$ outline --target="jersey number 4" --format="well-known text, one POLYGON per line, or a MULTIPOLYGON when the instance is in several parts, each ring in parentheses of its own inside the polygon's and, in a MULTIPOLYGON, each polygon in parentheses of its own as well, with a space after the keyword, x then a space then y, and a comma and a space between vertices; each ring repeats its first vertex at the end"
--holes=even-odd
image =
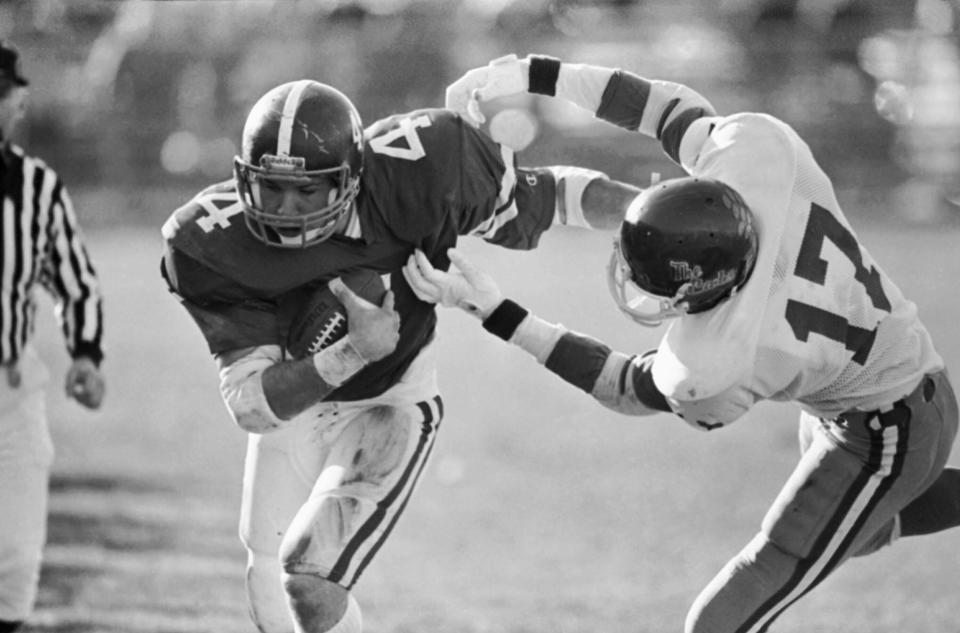
MULTIPOLYGON (((829 263, 821 257, 824 239, 831 241, 855 267, 855 279, 862 285, 874 308, 887 312, 891 310, 891 305, 883 289, 879 272, 873 266, 867 267, 864 263, 860 247, 854 235, 825 208, 812 204, 796 264, 794 275, 824 287, 829 263)), ((842 316, 790 298, 787 302, 785 317, 798 340, 806 342, 812 332, 844 344, 847 350, 854 352, 852 360, 861 365, 865 364, 875 339, 877 328, 867 329, 852 324, 842 316)))
POLYGON ((370 148, 377 153, 396 158, 414 161, 427 156, 418 133, 418 128, 431 126, 431 120, 425 115, 421 115, 414 118, 402 118, 395 127, 380 135, 370 139, 369 144, 370 148))

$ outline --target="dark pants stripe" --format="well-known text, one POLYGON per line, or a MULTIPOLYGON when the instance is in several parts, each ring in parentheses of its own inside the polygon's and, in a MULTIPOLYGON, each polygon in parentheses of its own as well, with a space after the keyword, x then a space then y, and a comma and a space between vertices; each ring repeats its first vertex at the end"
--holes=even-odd
POLYGON ((425 401, 416 403, 423 416, 419 441, 402 475, 392 489, 377 505, 376 509, 349 542, 327 578, 348 588, 352 587, 388 536, 407 503, 430 456, 443 411, 440 395, 433 398, 439 414, 435 419, 429 403, 425 401), (353 559, 362 545, 370 538, 385 519, 389 510, 397 503, 400 498, 397 509, 380 538, 368 552, 348 583, 344 580, 353 559))
POLYGON ((736 632, 743 633, 750 631, 764 632, 787 608, 820 583, 844 560, 849 557, 849 549, 872 511, 895 482, 902 469, 909 438, 909 410, 905 408, 906 416, 899 416, 895 425, 897 429, 897 447, 890 473, 881 482, 841 542, 830 551, 828 550, 838 531, 871 480, 881 470, 887 425, 871 433, 870 456, 817 541, 809 557, 799 562, 794 573, 783 587, 762 605, 736 632), (804 586, 804 580, 820 560, 829 555, 829 561, 819 573, 804 586), (758 630, 754 628, 759 622, 764 622, 758 630), (789 597, 800 588, 799 594, 789 597))

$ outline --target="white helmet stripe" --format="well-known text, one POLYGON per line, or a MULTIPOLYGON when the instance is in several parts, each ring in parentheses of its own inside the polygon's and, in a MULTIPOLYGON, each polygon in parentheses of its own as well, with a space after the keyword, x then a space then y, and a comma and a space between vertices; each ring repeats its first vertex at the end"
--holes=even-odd
POLYGON ((285 101, 280 123, 277 140, 276 156, 290 156, 291 142, 295 117, 302 99, 303 92, 311 82, 310 80, 302 80, 294 83, 285 101))

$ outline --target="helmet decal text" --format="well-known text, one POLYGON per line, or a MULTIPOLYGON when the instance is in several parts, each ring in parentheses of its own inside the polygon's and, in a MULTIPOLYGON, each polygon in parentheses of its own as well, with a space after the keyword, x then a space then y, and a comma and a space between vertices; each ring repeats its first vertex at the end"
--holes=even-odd
POLYGON ((687 261, 668 260, 673 280, 680 282, 690 282, 685 291, 685 295, 695 295, 709 291, 730 283, 735 280, 737 271, 733 269, 719 269, 713 278, 706 279, 702 278, 703 272, 700 265, 692 265, 687 261))
POLYGON ((283 155, 279 156, 268 154, 263 154, 259 161, 259 166, 264 169, 270 171, 292 172, 305 170, 306 166, 305 158, 296 156, 283 155))

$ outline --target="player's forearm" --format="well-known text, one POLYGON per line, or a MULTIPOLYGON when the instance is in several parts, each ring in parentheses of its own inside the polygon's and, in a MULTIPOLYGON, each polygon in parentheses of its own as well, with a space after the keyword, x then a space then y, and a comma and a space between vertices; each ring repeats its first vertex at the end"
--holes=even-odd
POLYGON ((661 140, 674 123, 685 117, 714 116, 716 112, 708 100, 691 88, 675 82, 647 79, 627 71, 584 64, 569 63, 541 56, 530 56, 529 61, 529 91, 566 100, 617 126, 661 140))
POLYGON ((265 401, 273 415, 280 421, 288 422, 312 406, 324 400, 337 387, 321 380, 311 357, 297 360, 286 361, 269 367, 262 373, 261 380, 265 401))
POLYGON ((512 301, 505 300, 483 320, 484 328, 501 338, 524 349, 549 370, 567 382, 589 394, 607 408, 629 415, 645 415, 669 409, 659 392, 652 391, 652 381, 637 380, 640 376, 634 373, 643 366, 634 363, 633 357, 614 351, 597 339, 567 330, 563 325, 550 323, 530 313, 512 301), (638 390, 637 385, 645 387, 638 390))
POLYGON ((632 200, 643 190, 639 187, 611 179, 601 172, 585 168, 569 166, 551 166, 546 168, 552 174, 556 184, 556 202, 554 224, 600 230, 613 230, 620 226, 627 208, 632 200))
POLYGON ((261 434, 278 430, 297 423, 302 415, 324 406, 323 398, 334 390, 332 386, 321 382, 309 359, 279 362, 254 371, 242 377, 232 376, 221 380, 221 396, 235 423, 246 432, 261 434))
POLYGON ((363 368, 367 363, 357 351, 348 334, 332 345, 309 357, 277 364, 266 369, 263 374, 262 381, 266 400, 274 414, 282 420, 291 420, 313 406, 323 401, 342 384, 363 368))
POLYGON ((642 188, 615 180, 595 179, 584 190, 581 201, 584 219, 592 228, 600 230, 615 230, 621 225, 627 209, 634 198, 642 192, 642 188))
POLYGON ((297 423, 304 415, 314 416, 331 405, 325 401, 332 392, 366 365, 353 349, 348 336, 313 356, 297 360, 284 360, 278 346, 265 346, 221 354, 217 357, 221 367, 220 389, 223 400, 237 425, 251 433, 266 433, 297 423))

